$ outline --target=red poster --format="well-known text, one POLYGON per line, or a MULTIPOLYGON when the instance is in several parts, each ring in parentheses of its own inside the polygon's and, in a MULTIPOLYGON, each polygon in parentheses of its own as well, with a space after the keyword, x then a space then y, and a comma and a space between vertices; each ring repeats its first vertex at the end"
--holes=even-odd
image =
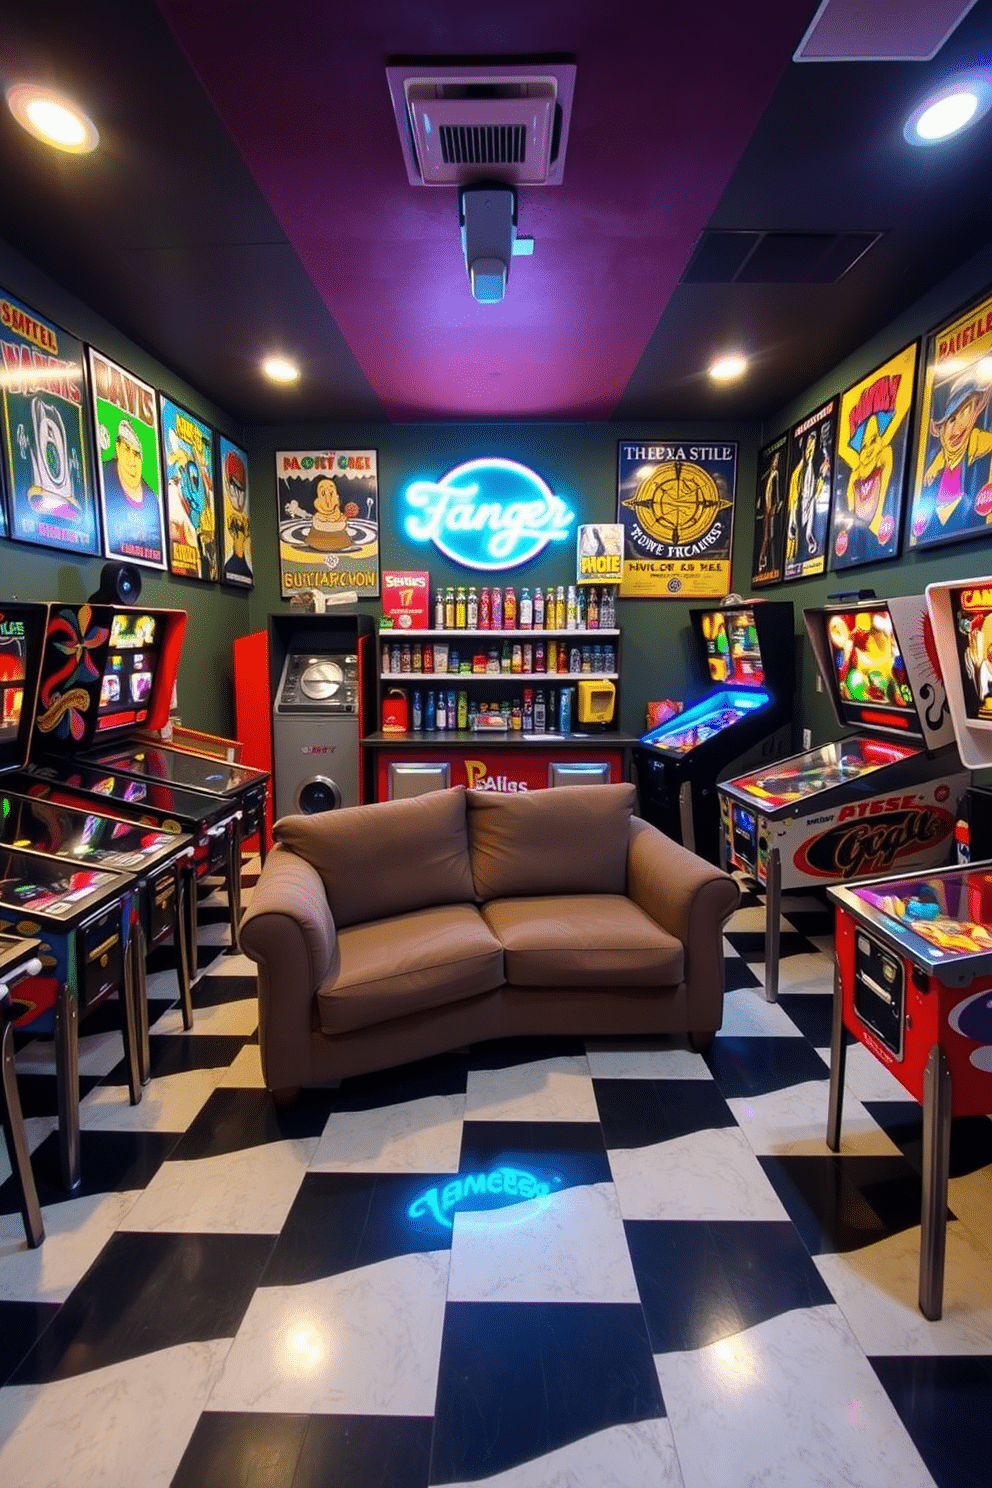
POLYGON ((383 612, 384 628, 423 630, 428 629, 430 578, 427 571, 383 571, 382 578, 383 612))

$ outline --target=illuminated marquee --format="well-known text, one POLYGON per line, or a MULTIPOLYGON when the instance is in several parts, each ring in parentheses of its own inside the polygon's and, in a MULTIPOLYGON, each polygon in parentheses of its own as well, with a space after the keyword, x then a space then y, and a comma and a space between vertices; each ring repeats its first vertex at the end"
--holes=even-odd
POLYGON ((568 537, 575 519, 573 510, 531 469, 508 459, 490 457, 469 461, 452 468, 439 481, 415 480, 404 491, 405 500, 411 511, 403 523, 407 536, 415 542, 431 542, 450 559, 463 566, 481 570, 498 570, 520 566, 541 552, 548 543, 568 537))
MULTIPOLYGON (((453 1227, 452 1213, 462 1202, 477 1198, 503 1197, 512 1202, 548 1197, 550 1187, 525 1171, 506 1166, 496 1168, 487 1173, 467 1174, 453 1180, 441 1189, 433 1187, 420 1194, 409 1206, 407 1212, 409 1219, 421 1219, 429 1214, 437 1223, 449 1228, 453 1227)), ((465 1207, 474 1207, 470 1202, 465 1207)))

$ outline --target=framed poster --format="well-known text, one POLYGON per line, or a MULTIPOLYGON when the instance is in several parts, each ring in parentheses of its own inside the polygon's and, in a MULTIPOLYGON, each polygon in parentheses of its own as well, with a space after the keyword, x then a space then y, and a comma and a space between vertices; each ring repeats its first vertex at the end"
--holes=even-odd
POLYGON ((253 576, 247 454, 224 436, 219 435, 219 459, 222 501, 222 545, 223 561, 221 577, 225 583, 248 588, 253 587, 253 576))
POLYGON ((3 462, 9 502, 9 529, 0 516, 0 532, 22 541, 82 554, 98 555, 100 543, 85 400, 83 343, 0 290, 0 352, 2 356, 3 462))
POLYGON ((166 508, 168 528, 168 565, 173 574, 209 582, 218 580, 218 563, 214 475, 214 435, 208 426, 164 395, 160 395, 160 426, 166 478, 166 508))
POLYGON ((829 565, 833 571, 896 558, 899 552, 904 495, 908 463, 909 415, 913 399, 919 343, 914 342, 848 389, 841 397, 838 419, 829 565))
POLYGON ((790 435, 789 467, 784 574, 786 579, 822 574, 826 569, 826 555, 829 536, 837 402, 836 397, 794 427, 790 435))
POLYGON ((788 435, 784 434, 759 451, 758 461, 754 540, 752 566, 752 587, 759 587, 780 582, 783 576, 783 557, 785 526, 788 435))
POLYGON ((736 487, 737 443, 697 443, 689 440, 662 443, 620 441, 619 452, 617 521, 624 527, 624 558, 619 597, 686 599, 722 597, 729 593, 733 520, 736 487))
POLYGON ((992 294, 928 336, 924 365, 917 451, 911 501, 910 547, 924 547, 989 533, 992 521, 992 416, 988 407, 992 385, 992 294))
POLYGON ((155 391, 90 346, 90 387, 99 456, 97 470, 104 527, 104 555, 160 569, 166 568, 166 559, 155 391))
POLYGON ((276 452, 276 464, 281 594, 284 599, 305 590, 328 590, 352 597, 376 597, 379 593, 379 545, 377 451, 322 451, 276 452))

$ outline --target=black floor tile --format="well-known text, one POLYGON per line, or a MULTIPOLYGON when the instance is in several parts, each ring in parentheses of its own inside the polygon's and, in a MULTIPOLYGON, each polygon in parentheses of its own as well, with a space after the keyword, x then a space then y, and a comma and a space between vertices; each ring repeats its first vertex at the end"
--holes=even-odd
MULTIPOLYGON (((58 1116, 58 1094, 57 1079, 54 1074, 34 1074, 17 1071, 17 1086, 23 1117, 58 1116)), ((80 1100, 101 1083, 100 1077, 80 1075, 79 1080, 80 1100)))
POLYGON ((54 1319, 59 1310, 59 1304, 45 1304, 29 1302, 0 1300, 0 1386, 6 1383, 18 1366, 54 1319))
POLYGON ((606 1079, 594 1078, 592 1083, 607 1149, 642 1147, 701 1131, 736 1125, 735 1120, 716 1084, 706 1080, 688 1080, 606 1079))
POLYGON ((665 1415, 641 1307, 610 1304, 447 1304, 441 1350, 430 1481, 439 1484, 490 1477, 612 1426, 665 1415))
POLYGON ((334 1110, 355 1112, 380 1108, 435 1096, 465 1094, 467 1075, 467 1059, 464 1051, 443 1054, 398 1067, 344 1079, 333 1098, 334 1110))
POLYGON ((653 1354, 699 1349, 788 1311, 832 1302, 832 1298, 793 1225, 786 1222, 689 1222, 627 1221, 625 1228, 653 1354))
POLYGON ((220 1088, 214 1090, 171 1154, 173 1160, 195 1160, 243 1150, 268 1143, 319 1136, 323 1132, 331 1106, 329 1093, 306 1092, 289 1108, 278 1108, 267 1091, 251 1088, 220 1088))
POLYGON ((12 1384, 44 1383, 78 1375, 182 1343, 234 1337, 272 1249, 272 1236, 230 1235, 189 1235, 119 1232, 113 1236, 14 1375, 12 1384))
MULTIPOLYGON (((738 955, 748 962, 764 963, 766 959, 766 934, 762 931, 731 931, 726 932, 726 939, 738 955)), ((779 944, 779 957, 780 961, 790 956, 801 954, 817 954, 817 947, 803 935, 796 932, 783 929, 780 933, 779 944)))
POLYGON ((298 1463, 310 1419, 306 1414, 233 1413, 208 1412, 201 1414, 171 1483, 171 1488, 249 1488, 260 1484, 267 1488, 294 1488, 298 1463))
POLYGON ((216 1006, 239 1001, 254 1000, 257 996, 257 984, 255 976, 227 975, 212 975, 208 972, 198 978, 193 989, 193 998, 194 1008, 216 1006))
MULTIPOLYGON (((57 1132, 51 1133, 32 1154, 32 1166, 40 1203, 44 1206, 102 1193, 136 1191, 146 1187, 179 1140, 176 1134, 82 1130, 80 1137, 81 1185, 74 1195, 68 1195, 62 1185, 57 1132)), ((12 1177, 0 1187, 0 1213, 17 1212, 17 1201, 12 1177)))
POLYGON ((987 1488, 992 1470, 992 1357, 986 1356, 873 1357, 870 1362, 939 1488, 987 1488))
POLYGON ((496 1070, 552 1058, 581 1057, 585 1055, 585 1044, 582 1038, 534 1035, 526 1037, 515 1037, 491 1040, 471 1046, 468 1052, 468 1067, 473 1070, 496 1070))
MULTIPOLYGON (((864 1102, 865 1108, 885 1131, 917 1171, 922 1171, 923 1120, 922 1107, 914 1100, 908 1098, 903 1101, 864 1102)), ((953 1119, 951 1125, 949 1172, 951 1177, 964 1176, 992 1164, 992 1123, 987 1116, 962 1116, 953 1119)))
POLYGON ((829 1067, 803 1037, 756 1036, 750 1037, 720 1036, 705 1057, 719 1091, 727 1099, 765 1094, 803 1082, 829 1079, 829 1067))
POLYGON ((835 928, 835 915, 833 909, 812 903, 808 908, 784 910, 782 915, 794 929, 804 936, 833 936, 835 928))
POLYGON ((452 1229, 447 1218, 437 1219, 427 1195, 441 1192, 456 1176, 450 1173, 400 1174, 308 1173, 304 1178, 276 1244, 261 1284, 289 1286, 327 1277, 398 1256, 450 1248, 452 1229))
POLYGON ((759 977, 751 970, 746 961, 737 956, 727 955, 725 959, 724 989, 726 993, 744 989, 758 988, 762 985, 759 977))
MULTIPOLYGON (((778 999, 780 1005, 797 1028, 815 1049, 830 1049, 831 1041, 833 994, 827 993, 800 994, 782 993, 778 999)), ((848 1045, 854 1042, 854 1035, 845 1027, 842 1040, 848 1045)))
POLYGON ((791 1156, 775 1157, 759 1156, 758 1160, 811 1254, 840 1253, 860 1249, 920 1223, 921 1185, 919 1174, 902 1157, 836 1157, 829 1153, 823 1157, 791 1156))
MULTIPOLYGON (((185 1073, 195 1070, 227 1068, 249 1040, 240 1035, 196 1034, 194 1021, 193 1034, 150 1034, 151 1077, 185 1073)), ((123 1060, 106 1075, 104 1083, 108 1085, 128 1084, 126 1064, 123 1060)))
MULTIPOLYGON (((500 1167, 523 1171, 551 1192, 583 1185, 612 1182, 612 1176, 599 1123, 565 1122, 542 1122, 466 1121, 463 1126, 459 1174, 490 1174, 500 1167)), ((463 1202, 460 1207, 478 1209, 501 1207, 519 1200, 510 1193, 502 1197, 490 1189, 485 1200, 479 1195, 479 1203, 463 1202)), ((525 1190, 524 1197, 534 1196, 525 1190)))

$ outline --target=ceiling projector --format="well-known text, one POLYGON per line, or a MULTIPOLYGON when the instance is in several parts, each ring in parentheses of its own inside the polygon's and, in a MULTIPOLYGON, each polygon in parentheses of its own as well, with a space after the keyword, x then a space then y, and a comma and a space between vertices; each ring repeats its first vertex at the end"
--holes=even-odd
POLYGON ((515 188, 507 183, 482 183, 463 186, 459 191, 459 214, 464 258, 473 295, 480 303, 497 303, 503 299, 506 290, 511 257, 533 252, 533 239, 517 237, 517 198, 515 188))

